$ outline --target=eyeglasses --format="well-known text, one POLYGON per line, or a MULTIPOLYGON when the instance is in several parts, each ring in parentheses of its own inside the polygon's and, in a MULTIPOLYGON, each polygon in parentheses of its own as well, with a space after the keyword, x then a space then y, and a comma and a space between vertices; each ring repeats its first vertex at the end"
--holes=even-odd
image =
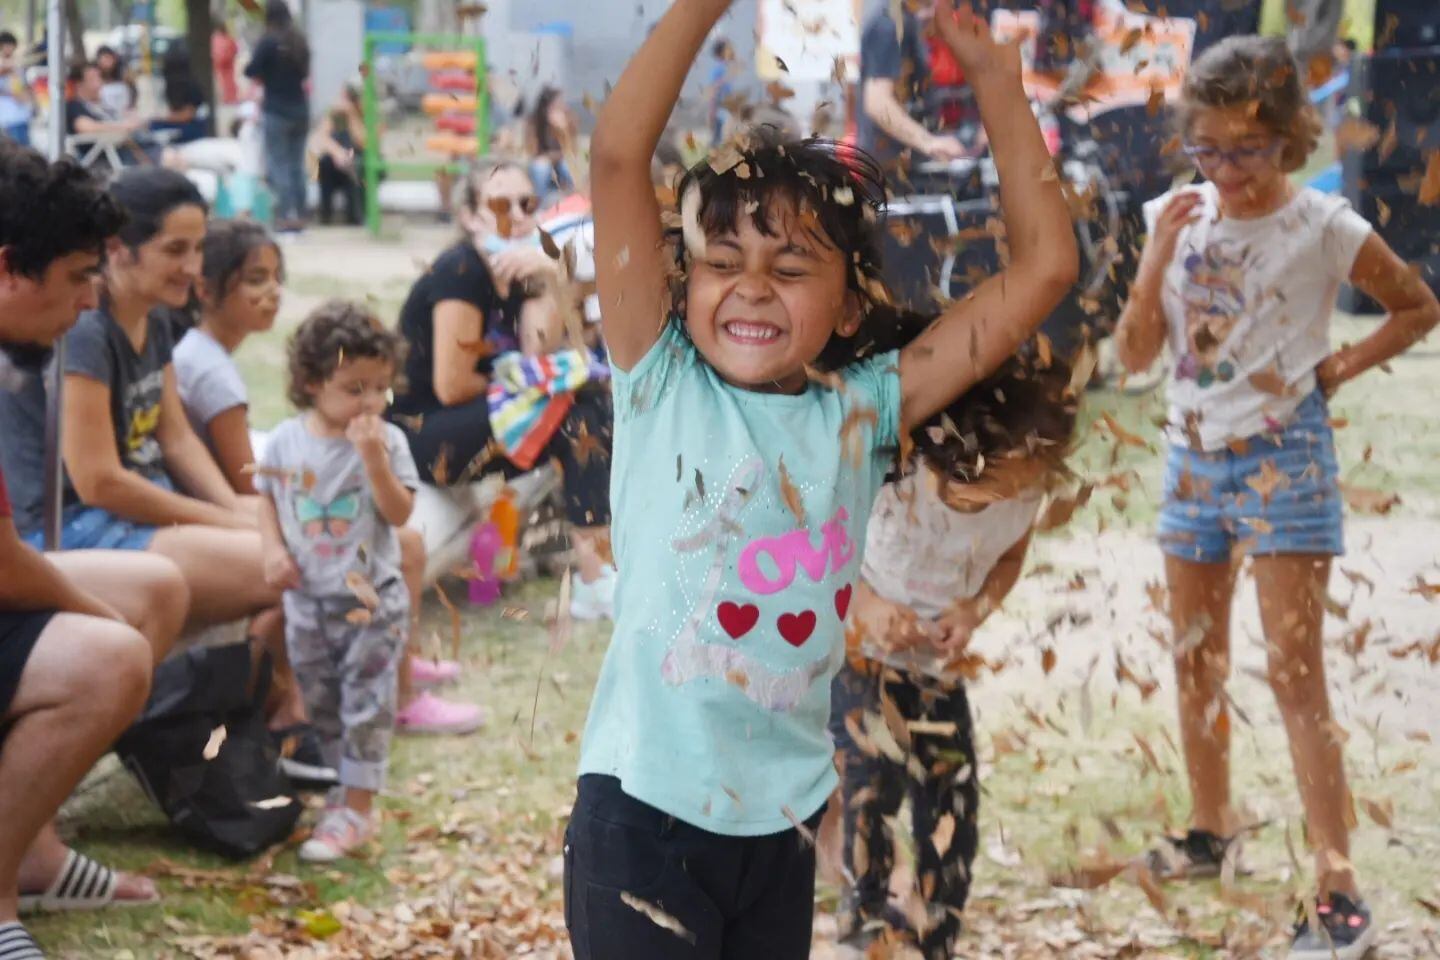
POLYGON ((1261 146, 1237 147, 1231 150, 1224 150, 1217 147, 1187 144, 1182 148, 1185 155, 1201 170, 1217 170, 1223 162, 1227 162, 1240 169, 1252 170, 1273 158, 1280 146, 1279 140, 1273 140, 1261 146))
POLYGON ((499 196, 487 198, 486 206, 497 216, 503 216, 518 211, 528 216, 535 214, 539 210, 540 202, 538 196, 532 194, 518 197, 507 197, 499 196))

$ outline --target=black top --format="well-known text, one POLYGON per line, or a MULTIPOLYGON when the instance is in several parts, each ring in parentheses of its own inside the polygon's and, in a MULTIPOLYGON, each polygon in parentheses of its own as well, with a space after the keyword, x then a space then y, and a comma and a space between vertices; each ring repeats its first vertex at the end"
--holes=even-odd
POLYGON ((290 117, 308 116, 308 102, 304 87, 308 74, 308 65, 286 53, 279 37, 267 31, 257 43, 251 60, 244 70, 245 76, 261 83, 264 89, 263 111, 290 117))
POLYGON ((888 5, 881 5, 864 23, 860 52, 860 84, 862 101, 857 120, 857 144, 869 153, 888 171, 906 146, 884 132, 869 116, 863 106, 864 81, 871 79, 889 79, 895 82, 895 95, 900 104, 908 109, 912 101, 921 97, 929 76, 929 61, 928 52, 918 19, 902 5, 902 29, 898 38, 895 21, 890 14, 888 5))
POLYGON ((423 415, 444 406, 434 392, 434 309, 440 302, 458 300, 475 306, 484 315, 484 350, 477 350, 476 371, 488 374, 493 366, 490 357, 515 347, 516 320, 524 296, 517 284, 510 300, 500 298, 489 268, 471 243, 460 242, 445 251, 413 286, 400 312, 399 329, 408 344, 403 389, 397 390, 392 411, 407 416, 423 415))
POLYGON ((91 105, 79 99, 70 99, 65 102, 65 117, 67 134, 72 135, 77 134, 76 123, 79 118, 85 117, 97 122, 114 122, 112 118, 107 116, 91 105))

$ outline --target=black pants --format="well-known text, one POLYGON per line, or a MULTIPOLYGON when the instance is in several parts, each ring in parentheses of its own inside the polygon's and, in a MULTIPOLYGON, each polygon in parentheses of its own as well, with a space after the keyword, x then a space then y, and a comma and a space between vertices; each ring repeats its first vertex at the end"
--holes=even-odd
POLYGON ((364 214, 364 172, 358 158, 350 170, 341 169, 329 155, 322 155, 318 164, 319 214, 321 222, 327 224, 332 220, 336 195, 341 198, 346 224, 357 225, 362 222, 364 214))
MULTIPOLYGON (((565 916, 576 960, 807 960, 810 951, 814 902, 815 856, 813 846, 795 829, 760 837, 719 836, 678 820, 623 793, 617 778, 587 774, 579 779, 578 795, 565 840, 565 916), (659 924, 645 912, 646 907, 663 912, 659 924)), ((806 823, 813 832, 823 810, 806 823)))
MULTIPOLYGON (((545 449, 542 459, 557 461, 562 471, 566 519, 576 527, 606 527, 610 521, 610 458, 613 427, 613 404, 608 386, 590 386, 577 392, 570 412, 545 449)), ((528 472, 515 465, 493 444, 487 400, 483 395, 463 404, 431 411, 419 417, 395 416, 391 418, 405 432, 420 475, 427 482, 442 486, 477 480, 496 473, 512 478, 528 472)))
POLYGON ((936 732, 911 731, 908 750, 902 745, 909 767, 920 766, 927 775, 918 781, 911 770, 876 750, 867 754, 847 733, 836 738, 843 765, 845 865, 857 882, 845 901, 854 927, 878 920, 894 926, 901 921, 899 912, 887 906, 890 877, 895 864, 895 840, 884 820, 895 817, 907 795, 911 803, 919 889, 926 892, 929 915, 925 931, 897 930, 915 943, 929 960, 949 960, 961 928, 960 917, 967 899, 978 842, 979 791, 972 722, 964 685, 906 673, 866 661, 864 671, 846 664, 832 687, 834 732, 845 714, 857 711, 882 716, 882 697, 890 702, 905 722, 930 721, 936 732), (953 832, 945 843, 949 821, 941 825, 946 814, 953 818, 953 832))

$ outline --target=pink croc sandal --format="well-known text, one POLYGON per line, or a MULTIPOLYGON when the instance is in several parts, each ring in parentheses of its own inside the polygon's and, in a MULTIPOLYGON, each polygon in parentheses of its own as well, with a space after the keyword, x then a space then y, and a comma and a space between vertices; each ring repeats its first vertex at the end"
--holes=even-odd
POLYGON ((461 666, 457 661, 432 659, 418 656, 410 656, 411 682, 418 688, 429 688, 455 682, 461 674, 461 666))
POLYGON ((485 721, 484 711, 478 706, 447 701, 427 692, 419 695, 396 715, 396 728, 398 732, 408 734, 461 735, 473 732, 481 727, 485 721))

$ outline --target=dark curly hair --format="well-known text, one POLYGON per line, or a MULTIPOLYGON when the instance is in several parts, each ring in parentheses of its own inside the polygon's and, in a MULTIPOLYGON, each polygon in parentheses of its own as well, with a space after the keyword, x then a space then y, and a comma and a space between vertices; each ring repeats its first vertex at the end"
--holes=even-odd
POLYGON ((8 271, 38 281, 54 261, 74 253, 92 252, 103 256, 106 241, 120 232, 126 218, 120 206, 88 172, 69 159, 51 163, 34 149, 0 141, 0 247, 5 249, 8 271))
POLYGON ((1280 166, 1288 174, 1301 168, 1316 148, 1323 127, 1318 112, 1308 99, 1299 67, 1282 38, 1247 35, 1228 37, 1207 49, 1189 66, 1174 115, 1181 138, 1186 136, 1197 110, 1208 108, 1250 107, 1256 120, 1284 142, 1280 166))
MULTIPOLYGON (((979 382, 941 411, 913 430, 910 437, 914 453, 951 480, 970 483, 982 477, 985 463, 1019 455, 1040 460, 1055 471, 1062 471, 1076 423, 1078 400, 1069 386, 1070 367, 1051 355, 1038 336, 1027 341, 992 374, 979 382)), ((875 319, 883 331, 875 347, 885 351, 901 348, 917 337, 936 317, 881 307, 875 319)))
MULTIPOLYGON (((693 187, 700 193, 699 225, 706 235, 738 230, 742 217, 749 217, 755 229, 765 236, 775 236, 778 226, 777 205, 796 208, 814 238, 840 252, 848 264, 847 285, 859 300, 864 321, 854 337, 833 336, 814 363, 821 370, 837 370, 872 353, 878 333, 870 317, 876 306, 890 299, 881 274, 882 221, 886 196, 884 175, 876 161, 862 150, 825 138, 786 140, 775 126, 757 126, 733 144, 739 152, 722 161, 724 151, 695 165, 682 176, 674 193, 679 203, 693 187)), ((690 262, 679 217, 672 214, 666 239, 672 244, 677 268, 671 291, 675 320, 683 330, 686 279, 690 262)))
POLYGON ((375 314, 365 307, 352 301, 332 299, 315 308, 298 327, 289 342, 289 371, 288 398, 299 409, 308 409, 314 401, 306 389, 328 380, 345 361, 358 358, 385 360, 398 370, 403 359, 404 341, 400 335, 384 326, 375 314))

